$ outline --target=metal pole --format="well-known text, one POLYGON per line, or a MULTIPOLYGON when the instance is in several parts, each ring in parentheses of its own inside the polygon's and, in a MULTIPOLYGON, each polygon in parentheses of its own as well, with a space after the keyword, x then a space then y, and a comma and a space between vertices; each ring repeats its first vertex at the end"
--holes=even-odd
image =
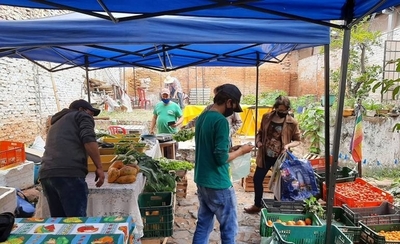
POLYGON ((257 146, 256 137, 258 128, 257 124, 258 120, 258 110, 259 86, 259 60, 260 56, 258 52, 257 54, 257 58, 256 71, 256 96, 255 113, 255 132, 254 130, 255 135, 254 142, 255 142, 255 146, 257 146))
POLYGON ((340 85, 339 83, 338 109, 337 109, 335 126, 333 142, 333 162, 331 168, 330 182, 327 188, 328 197, 327 198, 327 209, 326 214, 327 218, 326 225, 327 228, 325 242, 327 244, 331 244, 329 239, 331 234, 332 217, 333 199, 335 188, 337 168, 338 162, 338 158, 340 143, 341 128, 342 124, 343 113, 346 84, 349 56, 350 42, 350 38, 351 30, 348 28, 344 29, 343 46, 342 53, 341 72, 340 85))
POLYGON ((330 55, 329 44, 325 45, 324 46, 324 79, 325 83, 324 104, 324 109, 325 129, 324 127, 325 133, 325 174, 326 178, 325 181, 327 185, 327 188, 329 188, 330 176, 329 178, 330 172, 330 118, 330 106, 329 102, 330 98, 329 99, 330 87, 330 55))
POLYGON ((87 88, 88 98, 88 102, 91 103, 90 96, 90 92, 89 77, 89 69, 88 71, 89 64, 88 57, 89 56, 85 55, 85 64, 86 80, 87 88))

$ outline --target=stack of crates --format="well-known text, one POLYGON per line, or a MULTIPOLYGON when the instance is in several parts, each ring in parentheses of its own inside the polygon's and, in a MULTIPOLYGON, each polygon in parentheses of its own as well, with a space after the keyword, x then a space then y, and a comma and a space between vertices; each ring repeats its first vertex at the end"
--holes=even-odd
POLYGON ((138 200, 139 204, 139 207, 144 227, 143 231, 144 233, 144 237, 148 238, 167 237, 172 236, 173 232, 174 217, 173 206, 174 197, 172 192, 156 192, 154 193, 141 193, 138 200))

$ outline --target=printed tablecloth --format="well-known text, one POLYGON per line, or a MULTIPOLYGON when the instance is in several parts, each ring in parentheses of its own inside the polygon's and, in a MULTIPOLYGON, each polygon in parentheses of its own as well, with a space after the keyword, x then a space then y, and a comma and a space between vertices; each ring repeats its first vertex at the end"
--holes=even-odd
POLYGON ((46 244, 86 244, 84 243, 97 244, 106 243, 123 244, 134 243, 135 239, 139 239, 135 235, 135 225, 131 217, 117 216, 109 216, 105 217, 94 217, 82 218, 78 217, 60 218, 16 218, 14 226, 11 235, 5 243, 16 244, 22 243, 37 244, 41 243, 46 244))

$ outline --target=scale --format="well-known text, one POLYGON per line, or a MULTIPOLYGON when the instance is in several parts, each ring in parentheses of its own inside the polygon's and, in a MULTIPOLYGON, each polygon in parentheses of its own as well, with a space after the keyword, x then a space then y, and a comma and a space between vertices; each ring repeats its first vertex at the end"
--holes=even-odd
POLYGON ((171 141, 173 140, 172 135, 173 134, 156 134, 156 137, 157 139, 160 143, 165 142, 171 141))

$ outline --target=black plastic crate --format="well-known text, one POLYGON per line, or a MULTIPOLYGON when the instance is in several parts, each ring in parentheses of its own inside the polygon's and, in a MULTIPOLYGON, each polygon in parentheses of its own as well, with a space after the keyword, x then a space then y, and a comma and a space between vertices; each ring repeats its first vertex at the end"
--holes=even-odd
POLYGON ((400 223, 395 223, 380 225, 370 225, 368 226, 361 221, 362 222, 359 222, 361 227, 361 231, 360 242, 364 244, 400 244, 400 240, 387 240, 386 237, 378 233, 381 231, 389 232, 390 231, 400 231, 400 223))
POLYGON ((386 224, 396 222, 400 222, 400 208, 396 207, 391 203, 384 201, 379 207, 374 207, 352 208, 345 204, 342 206, 348 218, 357 226, 360 220, 367 225, 386 224))
POLYGON ((278 213, 295 214, 299 214, 304 212, 304 202, 302 201, 279 201, 272 199, 262 199, 262 203, 263 207, 267 209, 267 212, 272 213, 278 213))
MULTIPOLYGON (((347 167, 341 167, 337 169, 336 178, 336 183, 350 182, 355 181, 358 175, 358 172, 347 167)), ((318 171, 314 171, 315 176, 319 187, 321 196, 324 196, 323 189, 323 183, 326 179, 326 177, 325 170, 316 170, 318 171)))
POLYGON ((139 206, 140 211, 143 222, 144 227, 143 231, 144 233, 144 237, 165 237, 172 236, 173 232, 174 213, 173 212, 173 192, 157 192, 155 193, 141 193, 138 200, 139 206))
MULTIPOLYGON (((359 243, 360 241, 361 227, 359 226, 355 226, 353 222, 347 217, 345 212, 343 208, 341 207, 334 206, 332 209, 332 224, 336 226, 354 243, 359 243)), ((326 224, 326 214, 321 218, 320 219, 322 223, 322 224, 326 224)))

